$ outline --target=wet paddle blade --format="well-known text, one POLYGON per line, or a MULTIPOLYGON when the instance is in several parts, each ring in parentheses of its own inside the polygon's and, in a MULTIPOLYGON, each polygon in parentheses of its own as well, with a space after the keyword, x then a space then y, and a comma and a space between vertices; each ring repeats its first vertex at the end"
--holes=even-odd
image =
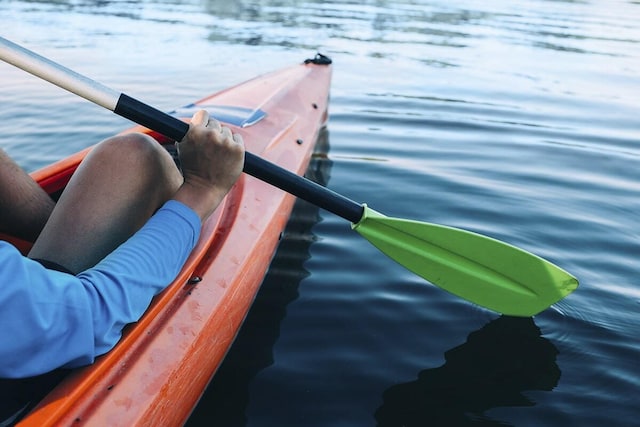
POLYGON ((356 231, 384 253, 408 269, 449 292, 479 305, 504 314, 518 316, 533 316, 574 291, 578 285, 577 279, 553 264, 531 253, 491 238, 459 229, 415 221, 387 217, 365 206, 363 218, 352 226, 356 231))

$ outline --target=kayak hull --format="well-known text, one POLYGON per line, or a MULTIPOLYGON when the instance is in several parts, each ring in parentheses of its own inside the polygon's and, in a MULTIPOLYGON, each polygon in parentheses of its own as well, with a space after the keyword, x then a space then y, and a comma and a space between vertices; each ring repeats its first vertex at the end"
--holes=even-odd
MULTIPOLYGON (((244 173, 217 210, 204 224, 200 239, 176 280, 156 298, 140 321, 126 328, 122 339, 112 351, 98 358, 93 365, 75 370, 40 402, 19 425, 28 426, 69 425, 76 424, 102 426, 181 425, 186 421, 234 340, 266 273, 292 209, 295 198, 244 173)), ((320 129, 326 124, 331 66, 305 63, 267 74, 203 99, 187 107, 194 110, 205 107, 215 116, 217 111, 250 112, 244 121, 226 121, 233 131, 243 136, 247 150, 300 175, 307 169, 320 129)), ((31 174, 51 195, 62 190, 78 164, 91 148, 31 174)), ((160 135, 141 127, 135 127, 125 132, 146 132, 162 142, 168 142, 160 135)), ((29 243, 13 242, 26 251, 29 243)), ((175 111, 185 118, 185 109, 175 111)))

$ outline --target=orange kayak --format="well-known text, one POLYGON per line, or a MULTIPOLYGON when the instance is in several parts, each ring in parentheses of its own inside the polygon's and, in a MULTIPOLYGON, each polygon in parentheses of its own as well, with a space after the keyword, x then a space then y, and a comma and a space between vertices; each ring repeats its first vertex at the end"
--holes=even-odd
MULTIPOLYGON (((158 296, 140 321, 127 327, 122 339, 112 351, 101 357, 92 365, 73 371, 36 406, 18 425, 24 426, 93 425, 98 426, 181 425, 185 422, 228 351, 252 303, 266 273, 292 209, 294 197, 244 173, 223 203, 204 225, 199 242, 176 280, 158 296)), ((305 173, 321 128, 326 124, 331 71, 331 65, 306 63, 279 70, 207 97, 172 113, 187 120, 196 109, 204 108, 243 136, 247 150, 299 175, 305 173)), ((79 163, 91 148, 31 174, 52 195, 63 189, 79 163)), ((162 143, 170 142, 165 137, 141 127, 135 127, 125 132, 146 132, 162 143)), ((28 250, 29 243, 14 242, 24 250, 28 250)))

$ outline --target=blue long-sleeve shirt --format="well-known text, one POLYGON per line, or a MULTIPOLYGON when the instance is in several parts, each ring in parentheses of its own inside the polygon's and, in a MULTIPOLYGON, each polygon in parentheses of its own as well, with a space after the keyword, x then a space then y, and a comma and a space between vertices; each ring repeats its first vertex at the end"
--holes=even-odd
POLYGON ((200 220, 193 210, 178 201, 169 201, 133 236, 94 267, 75 276, 45 268, 40 264, 23 256, 10 244, 0 241, 0 378, 20 378, 41 374, 60 367, 71 368, 93 363, 95 357, 107 352, 119 341, 123 326, 138 320, 150 304, 152 297, 165 288, 175 278, 198 239, 200 231, 200 220))

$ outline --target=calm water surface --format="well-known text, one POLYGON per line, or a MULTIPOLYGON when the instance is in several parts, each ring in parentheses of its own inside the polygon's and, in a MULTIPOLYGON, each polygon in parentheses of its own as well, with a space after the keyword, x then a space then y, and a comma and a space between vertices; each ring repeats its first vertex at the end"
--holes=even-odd
MULTIPOLYGON (((319 50, 335 59, 330 122, 311 172, 315 180, 390 215, 470 229, 514 244, 551 260, 580 278, 581 286, 574 294, 532 319, 505 318, 456 298, 408 273, 370 247, 340 219, 300 202, 278 254, 237 342, 190 421, 190 426, 381 426, 464 425, 565 426, 638 425, 640 386, 640 274, 640 123, 637 116, 640 93, 640 3, 636 1, 366 1, 362 2, 264 1, 20 1, 0 1, 1 35, 30 47, 104 83, 168 110, 264 72, 300 61, 319 50)), ((126 121, 0 63, 0 146, 31 171, 129 126, 126 121)))

